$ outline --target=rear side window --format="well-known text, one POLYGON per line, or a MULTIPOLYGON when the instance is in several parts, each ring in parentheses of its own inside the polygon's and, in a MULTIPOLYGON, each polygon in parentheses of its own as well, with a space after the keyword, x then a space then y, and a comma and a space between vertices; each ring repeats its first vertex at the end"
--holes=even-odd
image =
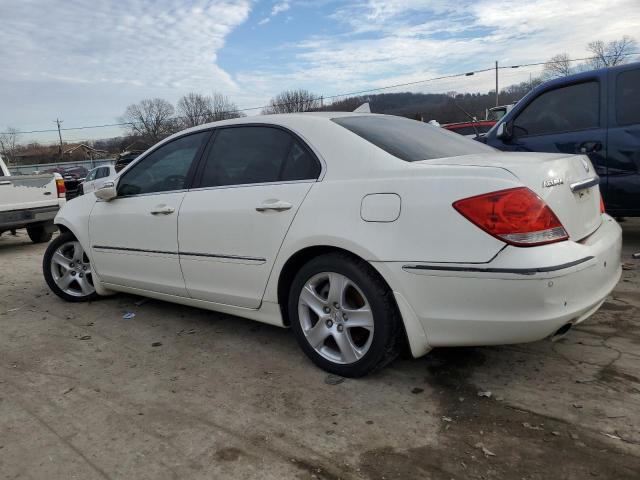
POLYGON ((514 121, 514 135, 519 136, 538 135, 582 130, 599 127, 600 109, 599 82, 593 81, 559 88, 546 92, 534 99, 514 121))
POLYGON ((333 122, 347 129, 390 154, 398 158, 409 162, 481 153, 494 152, 493 148, 442 128, 402 117, 373 115, 371 116, 352 116, 333 118, 333 122))
POLYGON ((278 128, 255 126, 223 128, 217 132, 212 145, 207 153, 199 187, 207 187, 264 183, 312 179, 316 179, 320 172, 320 166, 316 159, 288 132, 278 128))
POLYGON ((616 121, 618 125, 627 125, 640 123, 640 70, 633 70, 620 73, 616 79, 616 121))

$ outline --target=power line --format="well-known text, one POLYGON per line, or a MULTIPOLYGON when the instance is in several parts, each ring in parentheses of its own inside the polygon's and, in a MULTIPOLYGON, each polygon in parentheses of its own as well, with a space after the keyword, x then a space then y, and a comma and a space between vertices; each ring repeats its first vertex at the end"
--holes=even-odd
MULTIPOLYGON (((408 82, 339 94, 335 94, 330 96, 322 96, 309 100, 311 101, 330 100, 342 97, 358 96, 364 94, 436 81, 445 79, 449 79, 463 77, 495 70, 502 70, 544 65, 562 62, 547 60, 549 61, 520 64, 500 66, 446 75, 408 82)), ((12 132, 0 132, 0 135, 9 134, 24 134, 47 133, 59 131, 70 131, 101 128, 125 126, 132 126, 143 122, 119 122, 106 124, 72 127, 12 132)), ((276 106, 284 106, 292 104, 296 102, 285 102, 276 104, 242 108, 234 110, 233 112, 246 112, 267 109, 276 106)), ((571 62, 584 61, 597 59, 602 57, 595 56, 565 60, 571 62)), ((640 52, 631 52, 621 56, 627 56, 640 55, 640 52)), ((183 116, 175 116, 168 120, 177 120, 187 118, 183 116)))
MULTIPOLYGON (((323 96, 311 99, 311 101, 319 101, 321 98, 325 100, 359 95, 373 92, 413 85, 440 80, 473 75, 477 73, 481 73, 492 70, 493 68, 484 69, 436 77, 386 86, 328 96, 323 96)), ((116 123, 75 127, 70 127, 62 128, 59 130, 66 131, 100 128, 135 125, 143 122, 120 122, 116 123)), ((287 102, 282 103, 237 109, 233 112, 243 112, 266 109, 275 106, 284 106, 293 104, 296 102, 287 102)), ((13 133, 22 134, 45 133, 58 131, 58 129, 44 129, 42 130, 20 131, 13 133)), ((182 116, 170 117, 170 120, 178 120, 186 117, 182 116)))

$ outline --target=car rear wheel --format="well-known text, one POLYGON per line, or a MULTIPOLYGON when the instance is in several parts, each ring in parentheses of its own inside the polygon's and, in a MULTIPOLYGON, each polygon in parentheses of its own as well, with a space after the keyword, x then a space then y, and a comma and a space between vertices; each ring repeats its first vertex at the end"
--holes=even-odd
POLYGON ((50 241, 52 237, 53 233, 50 229, 47 229, 43 224, 38 226, 30 227, 27 228, 27 233, 29 237, 33 243, 44 243, 50 241))
POLYGON ((369 264, 348 254, 332 253, 315 258, 303 266, 295 277, 291 287, 288 305, 290 323, 303 350, 315 364, 329 372, 348 377, 359 377, 377 370, 390 362, 396 357, 400 326, 399 316, 390 290, 378 274, 369 264))
POLYGON ((50 243, 45 253, 43 261, 43 271, 46 282, 52 291, 62 299, 73 302, 81 302, 94 300, 99 298, 94 286, 90 261, 80 243, 71 233, 67 232, 60 235, 50 243))

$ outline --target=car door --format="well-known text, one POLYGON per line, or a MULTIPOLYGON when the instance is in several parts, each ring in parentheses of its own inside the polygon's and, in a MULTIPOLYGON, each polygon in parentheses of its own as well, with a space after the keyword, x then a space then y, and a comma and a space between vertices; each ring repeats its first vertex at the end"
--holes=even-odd
POLYGON ((94 191, 94 181, 97 174, 98 168, 91 170, 87 175, 82 185, 82 190, 84 194, 89 193, 94 191))
POLYGON ((640 215, 640 68, 621 70, 616 68, 610 71, 609 83, 610 89, 609 103, 612 107, 609 112, 608 145, 608 189, 606 201, 607 210, 618 215, 640 215))
POLYGON ((104 184, 108 176, 109 172, 109 166, 99 167, 96 170, 95 178, 93 182, 93 191, 100 189, 104 184))
POLYGON ((606 137, 606 86, 603 79, 596 76, 579 82, 554 88, 543 92, 530 101, 512 120, 512 137, 497 148, 516 151, 553 152, 572 154, 587 154, 601 178, 601 188, 604 195, 606 188, 606 176, 607 172, 606 159, 607 144, 606 137))
POLYGON ((210 135, 210 130, 179 137, 161 145, 149 153, 123 174, 117 181, 117 197, 109 202, 97 201, 90 215, 89 228, 93 266, 104 283, 174 295, 187 296, 178 258, 177 231, 177 215, 197 161, 210 135))
POLYGON ((287 130, 270 126, 248 125, 218 128, 203 157, 194 186, 186 195, 179 214, 178 238, 180 250, 180 261, 188 292, 194 298, 224 304, 250 308, 259 308, 272 266, 289 227, 306 195, 321 173, 321 164, 305 143, 287 130))

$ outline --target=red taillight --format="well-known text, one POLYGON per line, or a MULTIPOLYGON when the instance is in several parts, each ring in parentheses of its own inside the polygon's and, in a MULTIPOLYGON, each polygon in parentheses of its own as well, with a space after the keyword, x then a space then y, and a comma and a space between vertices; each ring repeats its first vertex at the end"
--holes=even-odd
POLYGON ((59 198, 62 198, 66 197, 66 188, 63 179, 56 179, 56 182, 57 194, 59 198))
POLYGON ((603 214, 605 213, 605 206, 602 195, 600 197, 600 213, 603 214))
POLYGON ((507 243, 518 246, 532 246, 556 242, 568 239, 568 235, 558 218, 542 199, 529 189, 525 187, 519 187, 476 196, 460 200, 453 203, 453 207, 470 221, 488 233, 507 243))

